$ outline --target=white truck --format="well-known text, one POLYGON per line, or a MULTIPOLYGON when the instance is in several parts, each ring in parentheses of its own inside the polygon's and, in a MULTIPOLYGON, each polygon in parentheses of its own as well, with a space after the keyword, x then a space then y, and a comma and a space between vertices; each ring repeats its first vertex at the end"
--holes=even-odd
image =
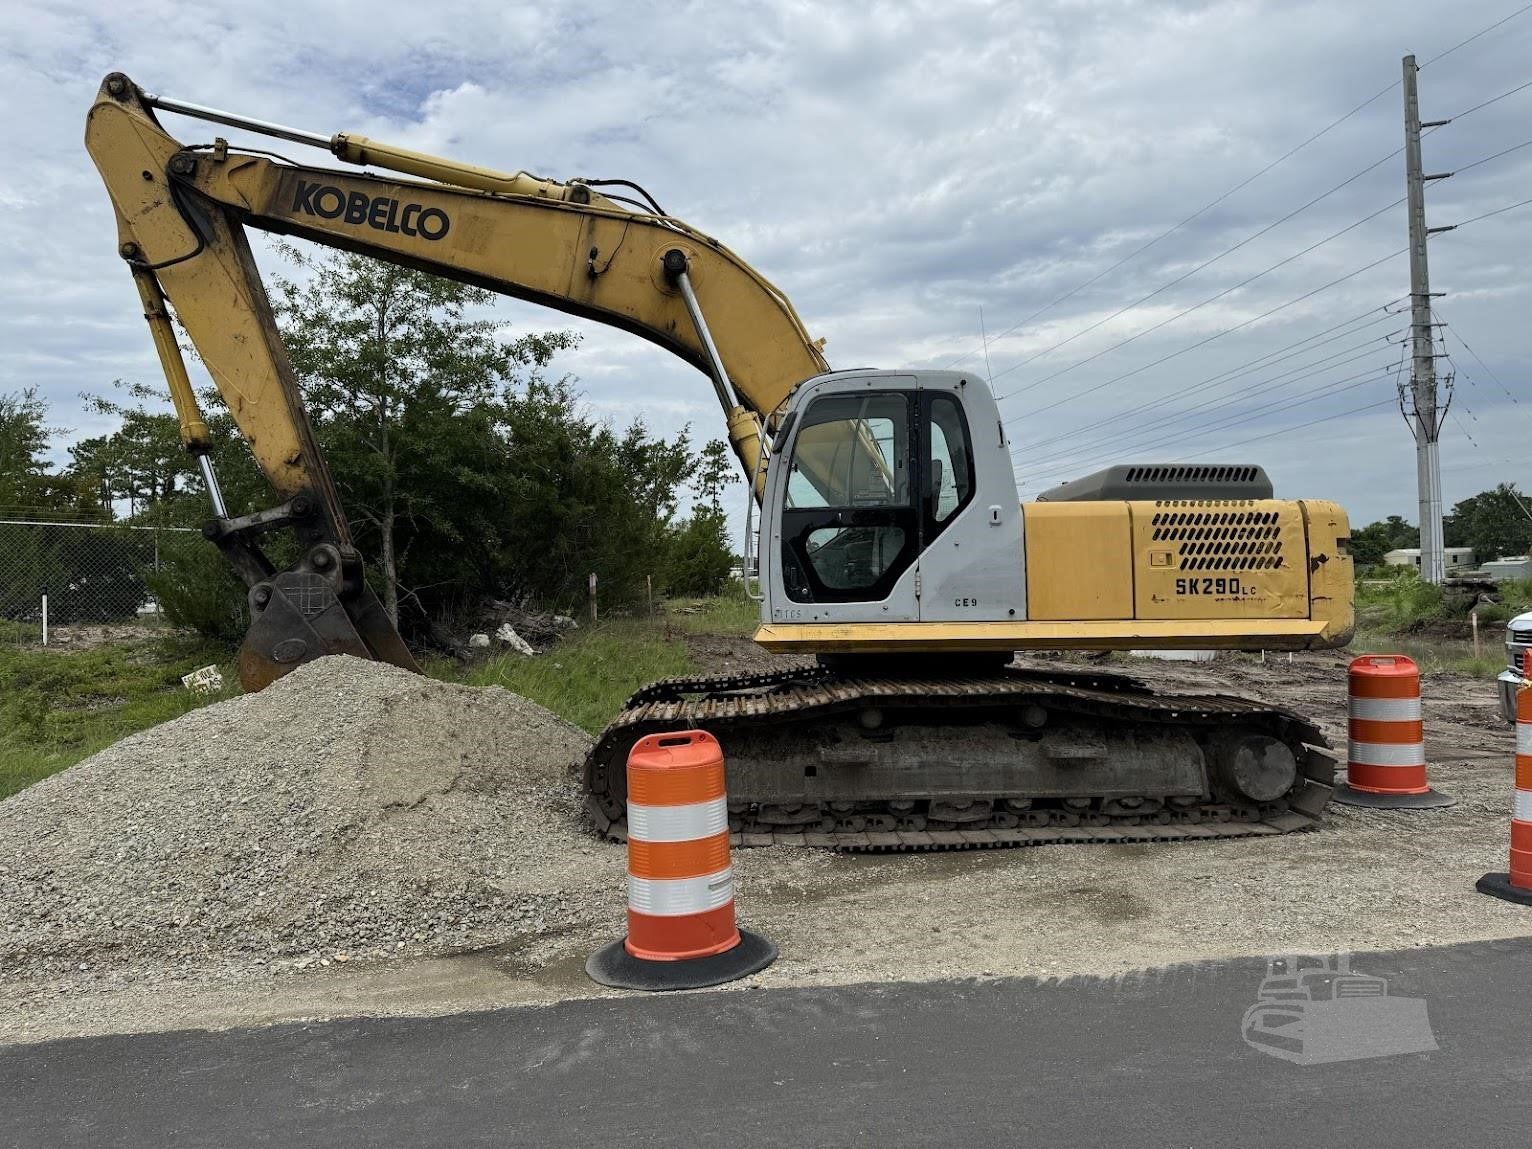
POLYGON ((1523 659, 1525 652, 1532 648, 1532 611, 1515 616, 1508 622, 1505 646, 1509 665, 1499 673, 1497 680, 1504 717, 1508 723, 1514 724, 1516 720, 1516 693, 1522 682, 1523 659))

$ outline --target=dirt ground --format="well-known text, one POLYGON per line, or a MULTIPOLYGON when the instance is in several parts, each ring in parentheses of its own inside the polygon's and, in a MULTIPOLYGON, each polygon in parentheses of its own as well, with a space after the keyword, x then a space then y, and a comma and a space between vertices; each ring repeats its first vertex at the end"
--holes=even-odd
MULTIPOLYGON (((1477 894, 1475 879, 1507 864, 1514 736, 1499 718, 1493 682, 1440 673, 1424 683, 1427 747, 1433 785, 1458 799, 1451 809, 1417 812, 1372 811, 1331 804, 1322 829, 1280 837, 1161 845, 1071 846, 904 856, 857 856, 779 847, 735 852, 741 921, 778 942, 782 955, 773 967, 739 985, 774 986, 1009 976, 1048 978, 1102 975, 1229 956, 1369 950, 1532 935, 1532 911, 1477 894)), ((595 844, 588 860, 609 882, 611 895, 597 921, 559 933, 521 936, 494 948, 428 960, 396 959, 265 973, 226 984, 158 985, 151 994, 119 986, 54 999, 42 986, 0 1010, 0 1041, 25 1041, 72 1034, 239 1025, 344 1015, 428 1014, 610 995, 585 977, 582 964, 593 950, 622 933, 624 850, 595 844)), ((1111 667, 1180 690, 1218 691, 1256 696, 1313 717, 1344 748, 1345 654, 1233 657, 1202 664, 1119 660, 1111 667)), ((693 649, 707 672, 762 669, 769 660, 744 639, 698 638, 693 649)))
POLYGON ((41 628, 25 645, 35 649, 62 652, 79 652, 122 643, 135 642, 164 635, 168 629, 165 624, 157 621, 135 623, 81 623, 50 626, 48 647, 41 645, 41 628))

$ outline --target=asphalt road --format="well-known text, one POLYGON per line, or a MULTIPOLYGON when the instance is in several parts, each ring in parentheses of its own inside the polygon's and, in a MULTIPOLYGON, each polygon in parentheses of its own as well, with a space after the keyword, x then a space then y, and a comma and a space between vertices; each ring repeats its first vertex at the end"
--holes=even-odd
MULTIPOLYGON (((1525 1145, 1532 1134, 1532 940, 1354 956, 1355 970, 1387 978, 1390 998, 1424 998, 1430 1032, 1402 1035, 1435 1050, 1304 1065, 1267 1055, 1245 1043, 1241 1022, 1267 971, 1264 962, 1244 960, 1065 982, 997 981, 642 996, 419 1020, 351 1020, 245 1030, 84 1039, 0 1049, 0 1146, 169 1146, 786 1145, 1282 1146, 1286 1148, 1525 1145)), ((1337 1047, 1354 1055, 1401 1036, 1362 1025, 1337 1047)))

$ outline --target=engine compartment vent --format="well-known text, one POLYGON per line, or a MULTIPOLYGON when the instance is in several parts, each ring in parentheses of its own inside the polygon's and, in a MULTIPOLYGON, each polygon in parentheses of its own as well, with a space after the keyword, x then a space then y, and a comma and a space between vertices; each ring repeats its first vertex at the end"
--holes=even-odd
POLYGON ((1263 467, 1247 464, 1225 464, 1141 463, 1116 465, 1051 489, 1037 496, 1038 501, 1150 501, 1189 500, 1204 501, 1269 499, 1273 497, 1273 486, 1263 467))
POLYGON ((1222 503, 1206 506, 1184 503, 1175 509, 1156 512, 1151 521, 1153 542, 1177 542, 1178 569, 1196 571, 1210 570, 1225 571, 1265 570, 1280 568, 1284 563, 1281 538, 1283 531, 1280 515, 1274 511, 1230 510, 1222 503))

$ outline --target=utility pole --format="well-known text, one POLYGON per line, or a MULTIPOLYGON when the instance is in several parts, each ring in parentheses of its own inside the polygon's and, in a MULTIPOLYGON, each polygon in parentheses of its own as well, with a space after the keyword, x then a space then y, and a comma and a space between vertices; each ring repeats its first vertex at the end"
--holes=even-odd
POLYGON ((1427 251, 1428 235, 1451 228, 1428 229, 1425 222, 1424 182, 1448 177, 1451 173, 1423 174, 1420 141, 1421 127, 1438 126, 1451 121, 1433 121, 1423 125, 1419 119, 1416 64, 1413 54, 1403 58, 1403 83, 1405 122, 1405 153, 1409 238, 1412 352, 1412 373, 1409 391, 1410 409, 1404 411, 1416 441, 1421 560, 1420 575, 1427 582, 1439 585, 1445 580, 1439 438, 1446 408, 1438 409, 1427 251))

